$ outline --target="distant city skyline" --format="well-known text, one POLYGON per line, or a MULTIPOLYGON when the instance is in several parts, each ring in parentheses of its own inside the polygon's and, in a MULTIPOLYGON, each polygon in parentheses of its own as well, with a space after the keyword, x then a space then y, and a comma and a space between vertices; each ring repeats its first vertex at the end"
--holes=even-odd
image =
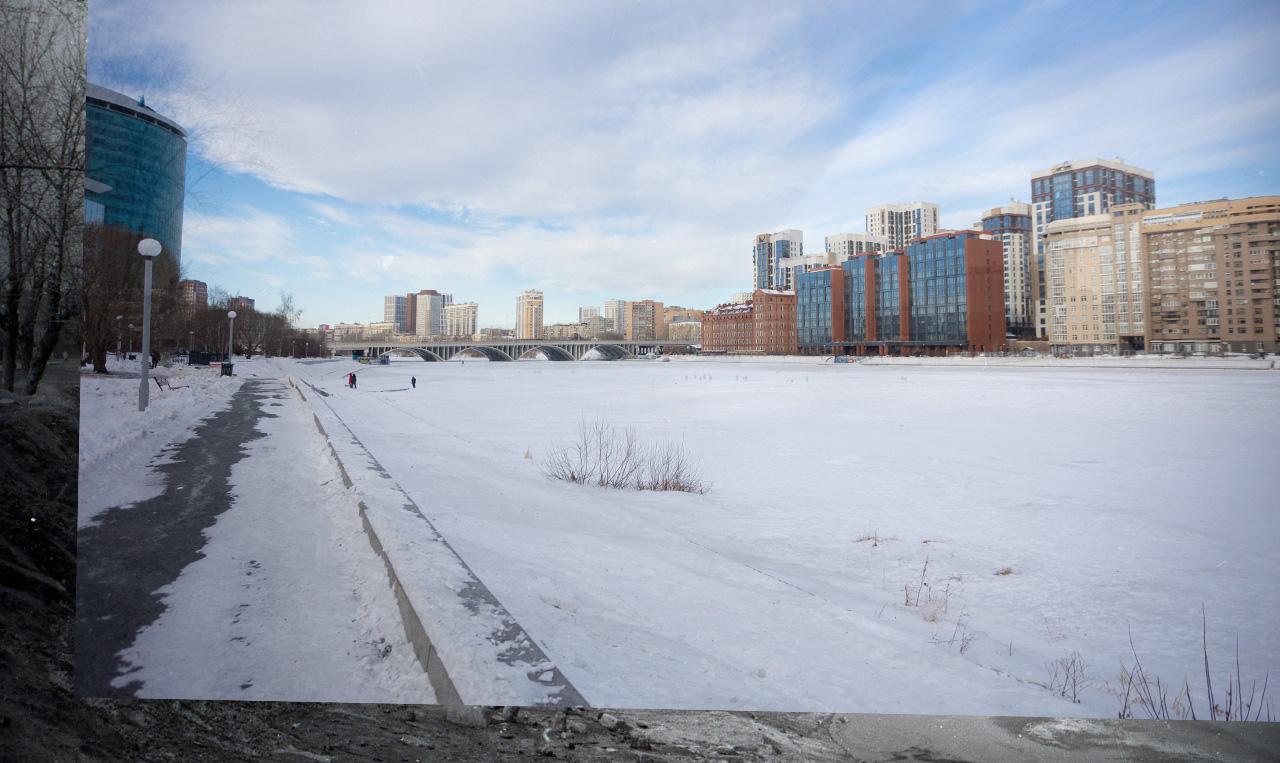
POLYGON ((332 6, 302 25, 289 6, 263 6, 247 25, 236 6, 122 2, 90 5, 89 76, 92 82, 145 101, 189 132, 182 250, 184 275, 273 308, 281 291, 292 292, 304 325, 379 320, 386 295, 435 288, 479 304, 481 326, 514 326, 516 297, 527 288, 545 293, 545 323, 574 322, 581 306, 647 299, 708 309, 751 287, 752 242, 758 233, 800 229, 816 255, 826 235, 864 232, 867 207, 924 200, 938 204, 942 229, 963 229, 1009 199, 1031 204, 1031 175, 1063 161, 1121 157, 1158 177, 1160 206, 1274 193, 1280 146, 1272 126, 1280 121, 1280 64, 1270 51, 1280 20, 1277 5, 1244 2, 1082 7, 1057 1, 897 8, 842 4, 782 10, 765 5, 561 4, 483 8, 332 6), (851 28, 859 30, 859 46, 841 45, 851 28), (1088 46, 1057 44, 1064 38, 1087 37, 1088 46), (493 51, 481 66, 469 52, 493 51))

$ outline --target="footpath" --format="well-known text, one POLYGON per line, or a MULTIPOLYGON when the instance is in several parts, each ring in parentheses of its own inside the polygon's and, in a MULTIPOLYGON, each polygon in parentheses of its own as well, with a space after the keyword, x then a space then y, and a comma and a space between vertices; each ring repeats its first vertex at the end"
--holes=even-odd
MULTIPOLYGON (((77 690, 88 696, 133 696, 157 698, 433 702, 437 699, 406 638, 383 568, 368 546, 351 497, 336 478, 336 468, 304 405, 280 379, 248 378, 232 396, 227 407, 199 421, 193 429, 150 458, 145 474, 120 478, 158 483, 156 494, 96 510, 79 531, 75 636, 77 690)), ((81 430, 116 426, 122 423, 83 421, 81 430)), ((94 463, 97 468, 108 468, 109 453, 94 463)), ((145 451, 149 444, 135 441, 130 447, 145 451)))

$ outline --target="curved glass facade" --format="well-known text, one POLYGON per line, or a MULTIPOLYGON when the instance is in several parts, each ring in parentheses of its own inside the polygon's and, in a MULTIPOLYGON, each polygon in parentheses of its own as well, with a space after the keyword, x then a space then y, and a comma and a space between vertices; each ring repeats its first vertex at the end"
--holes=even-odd
POLYGON ((87 175, 109 187, 105 193, 86 192, 86 202, 101 205, 101 221, 107 225, 120 226, 157 239, 180 265, 186 149, 186 133, 172 121, 158 114, 143 104, 111 90, 90 84, 87 89, 86 108, 86 153, 87 175))

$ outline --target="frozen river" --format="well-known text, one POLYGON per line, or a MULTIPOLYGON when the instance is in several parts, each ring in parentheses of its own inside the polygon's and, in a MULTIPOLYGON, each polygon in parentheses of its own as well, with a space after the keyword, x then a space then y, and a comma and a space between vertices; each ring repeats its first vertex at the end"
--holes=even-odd
POLYGON ((1201 608, 1204 604, 1215 685, 1224 684, 1238 634, 1243 681, 1280 671, 1280 610, 1271 605, 1280 571, 1280 520, 1272 477, 1280 447, 1280 373, 1264 371, 890 367, 758 363, 397 363, 372 367, 341 361, 293 366, 295 374, 332 393, 326 400, 591 703, 606 706, 990 714, 1115 716, 1122 663, 1133 665, 1129 632, 1147 671, 1180 686, 1187 675, 1202 702, 1201 608), (712 488, 704 495, 609 490, 550 481, 539 466, 549 450, 570 442, 582 421, 633 426, 643 441, 681 440, 712 488), (1075 703, 1052 690, 1050 663, 1075 653, 1083 666, 1075 703), (346 390, 341 377, 355 368, 360 389, 346 390))

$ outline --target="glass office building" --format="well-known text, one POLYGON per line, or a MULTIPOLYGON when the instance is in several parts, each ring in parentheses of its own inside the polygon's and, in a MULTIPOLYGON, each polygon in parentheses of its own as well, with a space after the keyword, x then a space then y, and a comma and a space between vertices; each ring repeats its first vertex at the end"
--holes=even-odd
POLYGON ((797 323, 798 347, 801 354, 834 352, 836 343, 843 342, 845 335, 845 301, 844 289, 847 277, 843 268, 828 267, 796 273, 797 323))
POLYGON ((107 191, 96 191, 86 188, 86 205, 94 204, 103 224, 125 228, 158 240, 180 265, 186 150, 186 133, 177 123, 147 107, 144 102, 96 85, 88 84, 86 92, 86 166, 88 176, 106 186, 107 191))
POLYGON ((901 339, 900 334, 901 305, 900 294, 900 262, 902 254, 898 252, 892 252, 879 256, 875 270, 875 340, 880 341, 896 341, 901 339))
POLYGON ((967 343, 966 260, 965 241, 972 236, 966 233, 954 236, 938 237, 915 241, 908 246, 910 306, 909 311, 910 336, 913 340, 933 344, 963 344, 967 343))
POLYGON ((874 283, 875 264, 878 258, 872 256, 861 256, 841 263, 844 272, 846 307, 845 313, 846 329, 846 339, 850 342, 864 342, 868 340, 867 300, 867 284, 869 279, 874 283))

